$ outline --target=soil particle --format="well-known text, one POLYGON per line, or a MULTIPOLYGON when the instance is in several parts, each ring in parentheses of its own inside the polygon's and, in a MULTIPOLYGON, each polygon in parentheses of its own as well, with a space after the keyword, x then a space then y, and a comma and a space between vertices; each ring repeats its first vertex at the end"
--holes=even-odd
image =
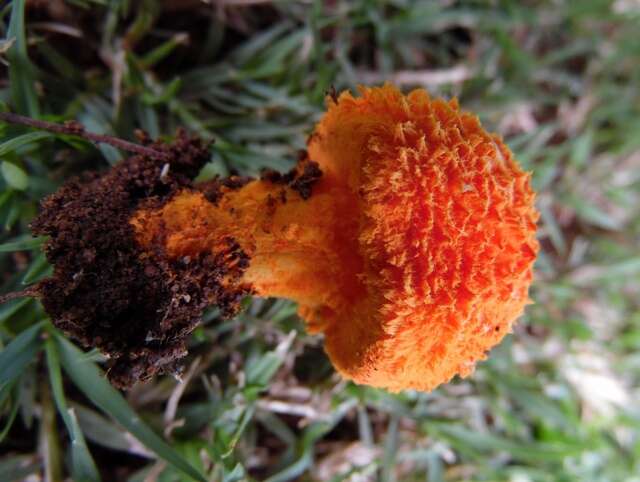
POLYGON ((325 95, 330 97, 333 102, 333 103, 337 104, 338 102, 338 93, 335 87, 336 86, 331 85, 331 87, 326 91, 325 95))
POLYGON ((313 161, 307 161, 304 165, 302 172, 289 186, 295 191, 298 192, 301 197, 306 200, 311 196, 313 185, 322 177, 322 172, 318 164, 313 161))
POLYGON ((215 205, 224 194, 225 190, 223 188, 234 190, 240 189, 241 188, 253 180, 253 177, 233 175, 227 178, 221 178, 217 176, 208 181, 198 183, 197 188, 205 197, 208 201, 215 205))
POLYGON ((40 213, 31 226, 34 234, 51 236, 44 247, 47 258, 54 266, 54 275, 37 284, 38 295, 56 326, 86 347, 97 347, 110 358, 108 377, 115 386, 125 388, 160 373, 175 373, 179 368, 179 361, 186 353, 186 338, 200 322, 203 309, 210 304, 218 304, 224 316, 233 316, 239 308, 239 301, 251 291, 239 281, 250 260, 236 242, 229 237, 224 252, 216 254, 202 253, 198 258, 185 260, 168 260, 160 239, 149 249, 144 250, 136 243, 134 231, 129 222, 132 213, 140 206, 161 206, 178 191, 192 188, 192 180, 210 157, 207 145, 181 131, 172 144, 150 143, 154 149, 168 153, 171 160, 167 169, 166 161, 135 155, 103 174, 87 173, 70 181, 42 202, 40 213))
MULTIPOLYGON (((270 169, 263 170, 261 174, 261 179, 275 184, 281 184, 290 188, 301 196, 305 200, 311 196, 313 187, 322 176, 322 172, 317 162, 312 161, 308 157, 307 151, 303 150, 299 152, 298 161, 296 167, 285 174, 282 174, 277 171, 270 169)), ((286 202, 286 192, 280 197, 286 202)))

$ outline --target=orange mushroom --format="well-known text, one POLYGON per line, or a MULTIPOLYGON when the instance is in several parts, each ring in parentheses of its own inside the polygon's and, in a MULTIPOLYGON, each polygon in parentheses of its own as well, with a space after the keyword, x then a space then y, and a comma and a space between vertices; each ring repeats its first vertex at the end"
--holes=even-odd
POLYGON ((307 152, 289 177, 271 173, 241 185, 228 182, 209 193, 207 185, 182 187, 163 205, 140 206, 129 218, 141 251, 160 252, 168 259, 192 263, 206 253, 223 260, 233 275, 218 276, 222 287, 244 286, 259 296, 283 297, 295 300, 310 332, 325 334, 325 350, 341 375, 356 382, 396 391, 404 389, 430 390, 457 375, 466 376, 508 332, 526 305, 538 246, 535 236, 537 217, 529 174, 522 171, 500 138, 483 130, 476 116, 460 110, 456 101, 432 100, 423 89, 405 95, 389 85, 379 88, 362 88, 360 98, 344 92, 336 101, 328 100, 328 110, 309 139, 307 152))
POLYGON ((181 131, 171 145, 141 137, 142 146, 85 132, 76 124, 55 125, 3 113, 2 119, 60 132, 80 133, 91 140, 114 143, 138 154, 102 174, 90 173, 74 179, 43 201, 38 217, 32 223, 33 234, 49 235, 44 251, 54 267, 54 274, 22 292, 1 296, 0 301, 19 296, 38 296, 55 325, 84 345, 100 348, 110 359, 109 377, 115 385, 126 387, 161 372, 176 372, 178 360, 186 354, 186 338, 200 321, 204 307, 216 303, 225 317, 238 312, 240 299, 247 294, 283 297, 296 301, 310 332, 324 333, 326 351, 339 372, 348 379, 394 391, 411 388, 427 391, 457 375, 465 376, 505 336, 526 305, 538 246, 535 236, 537 217, 529 175, 521 170, 500 138, 483 130, 476 116, 460 110, 456 101, 432 100, 423 89, 404 95, 389 85, 379 88, 362 88, 360 98, 347 93, 328 99, 328 110, 314 131, 295 169, 286 175, 268 171, 258 181, 234 177, 197 184, 191 181, 209 158, 208 146, 181 131))

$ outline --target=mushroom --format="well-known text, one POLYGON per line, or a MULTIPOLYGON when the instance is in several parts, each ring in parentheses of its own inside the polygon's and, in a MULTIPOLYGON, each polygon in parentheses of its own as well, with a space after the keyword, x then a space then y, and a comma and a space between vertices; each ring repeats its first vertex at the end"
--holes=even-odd
POLYGON ((328 110, 316 127, 294 170, 285 175, 266 170, 260 179, 231 178, 196 184, 190 181, 208 158, 206 146, 181 134, 173 145, 155 143, 149 147, 162 154, 154 158, 138 154, 102 175, 71 182, 43 203, 43 211, 33 223, 34 233, 51 235, 45 251, 55 267, 54 276, 36 288, 55 324, 87 346, 97 346, 114 359, 109 377, 121 387, 159 372, 175 370, 175 361, 185 354, 185 338, 201 319, 202 310, 211 303, 220 305, 227 316, 237 311, 239 300, 247 294, 288 298, 295 301, 310 333, 324 333, 326 353, 342 376, 355 382, 396 391, 407 389, 430 390, 458 375, 466 376, 509 331, 526 306, 538 244, 535 237, 537 217, 529 174, 522 171, 500 138, 483 130, 476 116, 460 110, 456 100, 431 99, 423 89, 405 95, 390 85, 361 89, 359 98, 347 93, 328 98, 328 110))
POLYGON ((223 250, 225 239, 234 239, 250 261, 241 279, 258 296, 284 297, 296 301, 309 332, 325 334, 325 349, 336 368, 346 379, 395 391, 410 388, 427 391, 455 376, 469 374, 478 360, 507 334, 528 301, 527 293, 538 246, 535 237, 537 215, 529 176, 518 167, 509 150, 497 136, 485 133, 475 115, 460 111, 456 101, 432 100, 424 90, 417 90, 404 97, 395 87, 363 88, 358 99, 344 92, 336 102, 329 100, 329 109, 308 141, 308 153, 300 159, 293 183, 271 173, 238 188, 225 188, 212 203, 201 191, 186 188, 161 207, 138 210, 131 220, 141 246, 153 246, 153 240, 163 239, 167 256, 174 259, 223 250))

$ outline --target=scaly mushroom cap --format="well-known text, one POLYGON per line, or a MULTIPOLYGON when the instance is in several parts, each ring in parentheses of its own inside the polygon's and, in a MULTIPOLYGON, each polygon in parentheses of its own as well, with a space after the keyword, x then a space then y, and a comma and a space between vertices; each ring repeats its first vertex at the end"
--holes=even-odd
POLYGON ((357 219, 357 240, 352 246, 352 256, 360 259, 364 269, 356 277, 367 292, 348 305, 337 300, 327 305, 342 306, 342 310, 325 312, 302 305, 301 314, 326 334, 326 350, 341 375, 360 383, 383 387, 394 391, 409 388, 429 390, 457 375, 467 376, 479 360, 508 333, 529 300, 528 291, 538 247, 535 235, 537 217, 529 174, 522 171, 500 138, 483 130, 476 115, 460 111, 457 101, 432 100, 424 90, 416 90, 405 96, 389 85, 379 88, 362 88, 358 99, 345 92, 329 108, 308 143, 309 157, 320 164, 325 183, 342 183, 352 195, 351 203, 343 203, 341 216, 357 219))

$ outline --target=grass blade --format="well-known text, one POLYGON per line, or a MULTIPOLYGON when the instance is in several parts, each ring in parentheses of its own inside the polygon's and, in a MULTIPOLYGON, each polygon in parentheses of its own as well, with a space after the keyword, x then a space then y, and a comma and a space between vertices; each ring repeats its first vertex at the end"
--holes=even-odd
POLYGON ((24 368, 32 361, 40 350, 42 345, 40 338, 40 333, 43 323, 39 323, 25 330, 0 352, 0 386, 10 383, 23 372, 24 368))
POLYGON ((115 419, 142 443, 164 460, 195 480, 206 482, 204 476, 193 467, 179 454, 146 425, 131 408, 119 392, 109 384, 103 373, 95 364, 84 359, 84 353, 59 334, 55 334, 55 340, 58 350, 62 367, 76 385, 95 405, 115 419))
POLYGON ((16 39, 14 43, 7 53, 9 61, 9 74, 11 95, 17 112, 34 117, 39 117, 39 109, 37 96, 35 88, 35 78, 32 65, 28 57, 27 50, 27 43, 25 31, 25 22, 24 13, 26 0, 14 0, 12 6, 12 10, 9 27, 7 34, 8 38, 16 39))
POLYGON ((7 252, 23 251, 28 250, 32 250, 40 247, 44 240, 44 237, 39 237, 35 238, 27 237, 20 240, 0 244, 0 253, 7 252))
POLYGON ((25 171, 20 167, 8 161, 3 161, 0 164, 0 172, 8 185, 12 188, 21 191, 26 190, 29 184, 29 178, 25 171))
MULTIPOLYGON (((11 428, 18 412, 19 407, 19 403, 14 400, 11 405, 11 408, 9 414, 5 416, 6 420, 4 423, 4 427, 0 430, 0 442, 2 442, 11 428)), ((4 396, 0 396, 0 403, 4 402, 3 401, 4 396)), ((14 387, 9 387, 10 389, 14 387)))
POLYGON ((50 337, 46 342, 45 346, 49 376, 55 403, 69 434, 71 441, 71 447, 72 469, 74 480, 91 481, 101 481, 100 477, 94 461, 87 446, 73 409, 69 409, 67 406, 63 388, 59 356, 56 346, 50 337))
POLYGON ((44 253, 38 253, 34 258, 30 264, 23 277, 21 281, 22 285, 27 285, 33 282, 38 278, 43 275, 47 272, 53 271, 48 262, 44 253))
POLYGON ((46 132, 32 132, 14 137, 0 144, 0 156, 3 156, 12 152, 16 150, 22 146, 30 143, 34 143, 47 138, 53 137, 53 134, 46 132))

